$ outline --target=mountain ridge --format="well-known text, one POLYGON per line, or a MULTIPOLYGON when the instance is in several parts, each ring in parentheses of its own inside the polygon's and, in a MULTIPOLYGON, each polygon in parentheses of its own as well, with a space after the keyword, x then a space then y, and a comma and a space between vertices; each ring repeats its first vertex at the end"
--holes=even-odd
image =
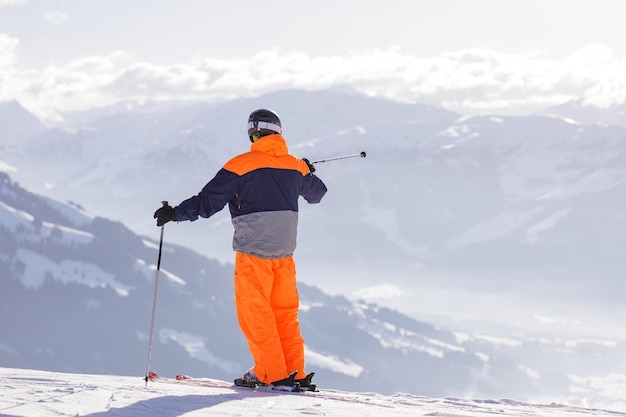
MULTIPOLYGON (((160 103, 153 111, 126 110, 112 113, 74 130, 52 129, 14 144, 4 144, 0 149, 4 164, 15 168, 11 174, 28 188, 80 203, 98 216, 121 220, 141 235, 155 234, 152 214, 164 199, 174 205, 199 191, 225 161, 249 148, 244 121, 250 109, 263 106, 278 108, 285 122, 285 133, 292 153, 314 159, 366 151, 369 157, 319 164, 317 173, 330 189, 323 202, 315 207, 301 206, 298 258, 302 279, 338 294, 370 293, 384 275, 393 276, 389 284, 412 297, 424 291, 441 291, 453 284, 471 293, 466 275, 488 292, 508 292, 511 285, 536 304, 537 288, 543 283, 553 296, 536 307, 544 316, 562 313, 551 305, 559 289, 576 302, 598 301, 603 310, 605 300, 612 310, 620 298, 612 288, 620 285, 618 248, 626 244, 619 229, 626 226, 618 208, 623 202, 626 179, 626 129, 618 126, 586 125, 544 115, 467 117, 429 106, 405 104, 338 92, 287 91, 222 103, 177 104, 174 109, 160 103)), ((232 227, 226 210, 206 221, 173 225, 168 230, 168 241, 190 247, 222 262, 232 262, 232 227)), ((413 310, 416 303, 406 298, 392 301, 411 315, 451 313, 447 311, 413 310)), ((527 317, 518 318, 526 327, 538 325, 527 317)), ((482 303, 478 302, 465 310, 479 312, 482 303)), ((589 324, 588 329, 603 327, 589 324)))

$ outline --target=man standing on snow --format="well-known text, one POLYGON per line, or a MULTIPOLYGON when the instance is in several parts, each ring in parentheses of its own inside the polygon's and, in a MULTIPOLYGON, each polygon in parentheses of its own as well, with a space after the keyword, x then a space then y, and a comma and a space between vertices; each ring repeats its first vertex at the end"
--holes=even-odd
POLYGON ((170 221, 193 221, 200 217, 207 218, 220 211, 228 202, 234 228, 233 248, 236 252, 234 277, 236 305, 240 327, 246 338, 255 364, 242 378, 246 384, 270 384, 274 386, 292 385, 296 380, 303 388, 311 383, 304 370, 304 341, 301 336, 298 318, 299 299, 296 284, 295 264, 292 256, 295 249, 298 218, 298 199, 301 195, 309 203, 318 203, 327 191, 323 182, 313 174, 314 168, 306 159, 300 159, 288 153, 288 147, 282 135, 282 125, 279 117, 273 110, 259 109, 250 114, 248 122, 248 135, 252 143, 250 151, 231 159, 199 193, 174 207, 167 205, 158 209, 154 214, 158 227, 170 221))

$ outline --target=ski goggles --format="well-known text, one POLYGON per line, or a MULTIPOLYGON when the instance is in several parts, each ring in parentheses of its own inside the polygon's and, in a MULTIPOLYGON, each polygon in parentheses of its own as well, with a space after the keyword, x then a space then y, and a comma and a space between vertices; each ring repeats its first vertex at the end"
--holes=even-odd
POLYGON ((273 131, 277 133, 278 134, 282 134, 282 127, 279 125, 273 123, 261 121, 252 121, 248 122, 248 130, 252 129, 257 130, 265 129, 273 131))

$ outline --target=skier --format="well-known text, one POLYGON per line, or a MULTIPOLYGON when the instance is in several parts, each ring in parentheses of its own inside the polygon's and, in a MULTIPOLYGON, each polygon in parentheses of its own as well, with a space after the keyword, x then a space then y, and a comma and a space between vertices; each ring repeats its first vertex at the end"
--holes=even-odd
POLYGON ((295 265, 292 255, 295 249, 298 217, 298 199, 301 195, 309 203, 319 203, 327 190, 323 182, 312 173, 316 170, 308 160, 298 158, 288 153, 288 147, 282 135, 282 126, 279 116, 272 110, 260 109, 251 113, 248 120, 248 136, 252 143, 250 151, 235 157, 226 163, 198 194, 173 207, 165 204, 154 213, 158 227, 170 221, 195 221, 199 216, 207 218, 218 212, 228 203, 234 228, 233 248, 236 252, 234 276, 236 305, 239 324, 248 342, 254 365, 241 379, 245 384, 283 386, 298 384, 304 389, 311 385, 312 374, 306 375, 304 365, 304 341, 301 336, 298 318, 299 299, 297 290, 295 265))

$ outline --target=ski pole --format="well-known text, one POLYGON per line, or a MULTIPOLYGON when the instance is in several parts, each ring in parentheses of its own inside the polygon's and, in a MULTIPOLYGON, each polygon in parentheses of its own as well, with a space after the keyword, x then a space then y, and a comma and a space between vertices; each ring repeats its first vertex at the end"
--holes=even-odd
MULTIPOLYGON (((158 295, 158 288, 160 272, 160 268, 162 252, 162 248, 164 232, 164 225, 161 226, 160 237, 157 265, 156 271, 155 286, 153 302, 151 322, 150 331, 148 353, 146 372, 145 379, 145 386, 147 389, 147 384, 149 379, 150 367, 152 350, 156 310, 157 297, 158 295)), ((161 201, 164 207, 168 205, 168 201, 161 201)))
POLYGON ((358 157, 365 158, 366 156, 366 152, 362 151, 361 153, 355 154, 333 157, 321 160, 311 162, 311 164, 323 163, 326 162, 338 160, 343 159, 358 157))

